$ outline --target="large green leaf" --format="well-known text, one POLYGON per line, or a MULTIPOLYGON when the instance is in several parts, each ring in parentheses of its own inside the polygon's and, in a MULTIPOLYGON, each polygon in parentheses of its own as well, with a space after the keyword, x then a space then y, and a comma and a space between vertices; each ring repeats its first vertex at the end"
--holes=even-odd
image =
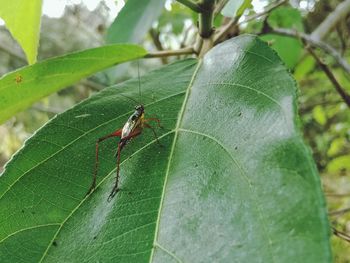
POLYGON ((39 40, 40 24, 41 12, 42 0, 10 0, 12 1, 4 0, 0 0, 0 16, 6 23, 7 27, 15 39, 16 39, 23 49, 26 55, 27 59, 30 64, 34 63, 36 60, 38 46, 39 40))
POLYGON ((125 5, 112 24, 108 30, 107 35, 107 43, 139 43, 143 39, 145 35, 151 27, 152 24, 160 15, 165 3, 165 0, 128 0, 125 5))
POLYGON ((109 88, 54 119, 32 137, 8 165, 0 181, 0 262, 92 262, 327 262, 331 261, 327 217, 319 179, 314 164, 298 130, 296 116, 296 84, 273 51, 260 40, 252 36, 241 36, 216 46, 200 61, 193 59, 180 61, 153 72, 140 79, 147 117, 160 117, 165 130, 157 129, 162 148, 157 144, 149 130, 128 144, 122 154, 120 191, 110 203, 106 200, 114 184, 116 140, 112 139, 101 144, 98 189, 88 197, 84 197, 90 184, 95 158, 95 140, 121 127, 133 110, 127 97, 138 98, 138 81, 134 80, 109 88))
POLYGON ((127 61, 142 57, 147 53, 141 46, 122 44, 117 44, 108 46, 86 50, 46 60, 30 66, 25 67, 10 73, 0 78, 0 124, 19 111, 29 106, 41 98, 77 82, 80 79, 108 67, 127 61))

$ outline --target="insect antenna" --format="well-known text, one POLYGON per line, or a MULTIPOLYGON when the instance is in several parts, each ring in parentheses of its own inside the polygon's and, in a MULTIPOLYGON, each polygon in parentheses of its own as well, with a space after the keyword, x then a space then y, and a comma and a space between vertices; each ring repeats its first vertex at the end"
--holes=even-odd
POLYGON ((138 78, 139 92, 139 104, 142 104, 141 99, 141 82, 140 77, 139 64, 139 60, 137 60, 138 68, 138 78))
POLYGON ((139 104, 139 102, 132 98, 128 96, 121 93, 117 94, 132 101, 135 103, 136 103, 137 106, 139 104))

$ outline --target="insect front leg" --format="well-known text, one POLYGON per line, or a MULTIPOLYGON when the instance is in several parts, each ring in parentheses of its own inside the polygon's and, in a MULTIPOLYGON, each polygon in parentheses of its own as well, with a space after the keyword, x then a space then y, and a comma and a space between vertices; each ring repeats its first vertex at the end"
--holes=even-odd
POLYGON ((114 137, 120 137, 121 135, 122 129, 119 129, 113 133, 100 138, 96 141, 95 148, 95 164, 93 176, 92 183, 86 195, 88 195, 92 192, 93 192, 96 186, 96 181, 98 169, 99 159, 99 143, 100 143, 105 140, 114 137))
POLYGON ((160 121, 160 119, 156 118, 148 118, 144 120, 144 123, 148 122, 153 121, 157 122, 157 124, 159 128, 164 129, 164 128, 165 127, 161 126, 160 121))
POLYGON ((144 123, 144 126, 147 128, 151 129, 151 130, 153 133, 156 140, 159 145, 159 146, 163 147, 163 146, 160 142, 158 138, 157 134, 154 128, 150 125, 146 123, 144 123))

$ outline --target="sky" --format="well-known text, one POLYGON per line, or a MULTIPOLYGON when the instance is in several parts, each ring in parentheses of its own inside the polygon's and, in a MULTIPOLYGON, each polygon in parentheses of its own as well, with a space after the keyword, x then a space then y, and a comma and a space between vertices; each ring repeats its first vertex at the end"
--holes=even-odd
MULTIPOLYGON (((63 15, 65 6, 69 5, 73 5, 82 3, 91 11, 93 11, 101 1, 93 0, 43 0, 43 5, 42 10, 43 14, 49 17, 55 18, 59 18, 63 15)), ((124 5, 124 0, 103 0, 108 8, 110 9, 110 20, 113 21, 113 20, 119 12, 124 5)), ((0 25, 4 25, 4 21, 0 18, 0 25)))

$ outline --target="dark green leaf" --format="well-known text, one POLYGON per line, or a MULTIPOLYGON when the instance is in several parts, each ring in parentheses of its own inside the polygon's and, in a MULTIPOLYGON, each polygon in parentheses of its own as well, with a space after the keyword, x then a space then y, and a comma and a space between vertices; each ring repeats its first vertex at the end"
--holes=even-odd
POLYGON ((268 46, 253 36, 240 36, 217 46, 198 62, 193 59, 178 62, 151 73, 140 80, 147 117, 160 117, 165 130, 157 129, 162 148, 157 144, 149 129, 129 143, 122 152, 120 191, 110 203, 106 200, 114 184, 116 140, 112 139, 101 144, 98 190, 84 199, 91 180, 95 157, 95 140, 121 127, 133 110, 128 99, 120 94, 138 99, 138 81, 134 80, 109 88, 54 119, 29 140, 24 147, 9 163, 0 181, 0 262, 39 262, 113 262, 330 262, 328 222, 319 179, 315 166, 298 130, 295 104, 296 90, 294 81, 275 54, 268 46))
POLYGON ((109 29, 107 35, 107 43, 139 43, 143 39, 145 35, 151 27, 152 23, 159 17, 164 6, 165 0, 128 0, 125 5, 112 24, 109 29))
POLYGON ((143 57, 147 52, 140 46, 123 44, 119 44, 91 49, 62 56, 49 59, 30 66, 25 67, 10 73, 0 78, 0 124, 16 113, 24 109, 40 99, 50 94, 77 82, 80 79, 114 65, 139 58, 143 57))

